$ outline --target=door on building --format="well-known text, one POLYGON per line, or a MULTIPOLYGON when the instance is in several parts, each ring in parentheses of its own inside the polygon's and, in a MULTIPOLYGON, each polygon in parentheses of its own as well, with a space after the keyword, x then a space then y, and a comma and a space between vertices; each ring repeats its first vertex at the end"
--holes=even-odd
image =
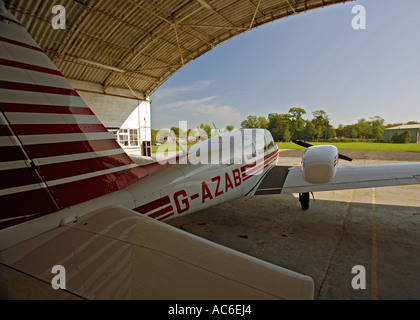
POLYGON ((149 141, 143 141, 142 151, 142 155, 145 156, 151 157, 151 142, 149 141))

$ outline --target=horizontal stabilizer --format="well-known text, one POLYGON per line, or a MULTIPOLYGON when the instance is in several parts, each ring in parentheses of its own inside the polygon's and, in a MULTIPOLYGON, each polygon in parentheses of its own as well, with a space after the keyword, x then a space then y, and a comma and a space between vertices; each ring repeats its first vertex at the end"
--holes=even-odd
POLYGON ((78 221, 68 224, 1 252, 0 262, 10 267, 1 266, 0 271, 0 286, 4 295, 0 298, 55 298, 64 293, 60 290, 55 290, 50 286, 53 276, 51 270, 54 265, 62 265, 65 269, 67 298, 108 299, 169 299, 184 300, 210 299, 214 300, 227 299, 313 299, 314 285, 311 278, 252 257, 214 243, 121 207, 109 207, 83 217, 78 221), (27 281, 35 282, 34 278, 38 280, 39 290, 24 290, 27 281), (36 297, 30 293, 38 293, 36 297))

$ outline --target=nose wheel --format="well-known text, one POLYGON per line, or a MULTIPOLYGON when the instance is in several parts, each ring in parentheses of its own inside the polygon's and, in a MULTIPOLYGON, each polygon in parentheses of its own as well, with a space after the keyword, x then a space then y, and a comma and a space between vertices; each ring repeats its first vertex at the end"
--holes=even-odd
POLYGON ((305 192, 303 193, 299 193, 299 202, 300 200, 302 210, 308 210, 309 208, 309 202, 310 198, 309 196, 309 192, 305 192))

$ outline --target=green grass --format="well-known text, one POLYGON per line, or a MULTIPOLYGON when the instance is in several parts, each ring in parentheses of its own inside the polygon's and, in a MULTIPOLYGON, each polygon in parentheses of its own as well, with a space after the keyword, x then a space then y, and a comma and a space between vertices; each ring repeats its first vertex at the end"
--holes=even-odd
MULTIPOLYGON (((416 144, 412 143, 408 144, 377 143, 350 142, 346 143, 326 143, 310 142, 310 144, 315 145, 330 144, 336 146, 340 150, 363 150, 386 151, 411 151, 420 152, 420 144, 416 144)), ((164 146, 152 146, 152 153, 156 153, 159 147, 162 147, 161 151, 180 151, 180 150, 176 143, 170 143, 164 146), (168 150, 165 150, 166 146, 168 147, 168 150)), ((277 144, 280 149, 305 149, 291 142, 278 142, 277 144)), ((195 143, 188 143, 188 149, 195 143)))
MULTIPOLYGON (((379 143, 366 143, 360 142, 338 143, 324 143, 310 142, 310 144, 315 145, 329 144, 336 146, 340 150, 363 150, 386 151, 413 151, 420 152, 420 144, 416 144, 412 143, 408 144, 379 143)), ((291 142, 278 142, 277 144, 280 149, 304 149, 304 148, 295 144, 291 142)))
MULTIPOLYGON (((163 152, 180 151, 180 149, 176 143, 174 142, 172 143, 168 143, 160 145, 161 146, 152 145, 152 153, 156 153, 158 151, 163 152)), ((189 148, 196 143, 188 143, 187 147, 183 144, 184 147, 189 148)))

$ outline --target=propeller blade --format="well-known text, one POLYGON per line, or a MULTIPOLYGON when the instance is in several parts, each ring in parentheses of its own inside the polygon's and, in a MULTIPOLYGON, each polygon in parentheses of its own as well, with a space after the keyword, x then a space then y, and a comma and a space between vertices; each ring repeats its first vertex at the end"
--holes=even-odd
POLYGON ((346 156, 341 154, 338 154, 339 158, 343 160, 350 161, 351 163, 352 159, 352 158, 346 156))
MULTIPOLYGON (((312 146, 311 144, 301 141, 297 140, 292 140, 292 142, 303 147, 308 148, 312 146)), ((352 159, 352 158, 346 156, 341 154, 338 154, 339 158, 343 160, 350 161, 351 163, 352 159)))
POLYGON ((301 141, 297 140, 292 140, 292 142, 303 147, 308 148, 312 146, 311 144, 301 141))

